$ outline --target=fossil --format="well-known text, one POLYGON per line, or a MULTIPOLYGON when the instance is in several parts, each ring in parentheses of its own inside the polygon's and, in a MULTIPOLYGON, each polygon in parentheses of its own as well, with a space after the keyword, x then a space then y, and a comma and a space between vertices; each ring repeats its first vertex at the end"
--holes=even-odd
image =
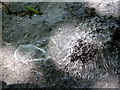
POLYGON ((98 51, 98 49, 94 48, 94 45, 93 44, 89 44, 88 42, 88 44, 84 42, 82 41, 84 40, 78 39, 77 43, 78 44, 73 47, 74 49, 71 55, 69 56, 71 57, 70 61, 75 61, 80 60, 83 62, 81 63, 86 63, 87 61, 92 60, 97 53, 98 51))

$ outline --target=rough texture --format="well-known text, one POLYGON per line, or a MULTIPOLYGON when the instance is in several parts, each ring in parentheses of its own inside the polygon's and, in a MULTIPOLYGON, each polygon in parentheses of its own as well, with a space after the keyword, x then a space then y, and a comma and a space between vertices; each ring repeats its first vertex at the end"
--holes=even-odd
MULTIPOLYGON (((118 83, 117 78, 118 80, 119 65, 118 61, 119 61, 119 51, 120 46, 119 19, 116 15, 111 16, 111 13, 105 13, 109 15, 102 15, 97 12, 98 7, 90 7, 91 3, 82 2, 70 3, 48 3, 44 2, 40 3, 29 3, 6 3, 12 11, 18 14, 12 13, 7 13, 7 9, 3 5, 2 20, 3 28, 2 32, 3 44, 1 48, 0 47, 1 52, 0 57, 2 58, 0 62, 0 71, 3 75, 0 75, 0 80, 6 82, 9 87, 17 87, 21 86, 26 87, 42 87, 46 88, 50 87, 81 88, 91 87, 94 88, 118 88, 118 83), (21 11, 26 11, 24 5, 28 5, 32 7, 36 7, 36 9, 40 9, 43 14, 39 15, 31 14, 30 12, 26 14, 21 11)), ((117 5, 116 2, 112 2, 115 4, 110 3, 112 6, 114 9, 114 4, 117 5)), ((106 4, 101 2, 101 4, 106 4)))

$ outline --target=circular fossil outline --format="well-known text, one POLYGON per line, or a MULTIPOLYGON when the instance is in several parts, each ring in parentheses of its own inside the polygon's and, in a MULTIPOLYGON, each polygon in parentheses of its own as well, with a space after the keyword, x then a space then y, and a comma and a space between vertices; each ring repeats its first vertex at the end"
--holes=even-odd
POLYGON ((34 48, 39 50, 43 52, 42 53, 46 56, 46 54, 45 50, 40 48, 36 46, 31 44, 26 44, 28 45, 21 45, 15 50, 14 54, 14 58, 17 60, 22 61, 20 62, 26 63, 34 61, 43 60, 45 58, 33 59, 28 60, 30 59, 26 60, 22 60, 17 57, 17 53, 21 47, 26 47, 24 46, 30 47, 34 47, 34 48))

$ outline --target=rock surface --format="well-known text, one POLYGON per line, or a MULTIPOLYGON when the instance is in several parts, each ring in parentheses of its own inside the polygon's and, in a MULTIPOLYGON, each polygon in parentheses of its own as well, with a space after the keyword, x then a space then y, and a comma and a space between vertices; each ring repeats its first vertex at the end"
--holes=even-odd
POLYGON ((118 80, 119 64, 118 65, 119 58, 120 38, 119 27, 119 15, 120 14, 116 15, 117 11, 115 6, 118 5, 118 2, 103 2, 99 3, 81 2, 68 2, 64 3, 42 2, 33 3, 33 2, 29 3, 25 2, 13 2, 9 3, 4 3, 9 6, 9 8, 12 12, 16 12, 18 14, 10 13, 6 14, 8 12, 5 6, 3 4, 2 19, 2 39, 3 39, 0 55, 1 58, 0 63, 0 71, 3 75, 0 75, 0 80, 5 82, 9 85, 13 85, 20 84, 23 86, 24 83, 29 84, 35 84, 36 86, 48 88, 49 87, 82 88, 118 88, 118 83, 117 78, 118 80), (39 10, 40 9, 43 14, 41 15, 36 15, 33 13, 31 14, 30 12, 26 14, 22 13, 22 11, 28 12, 24 7, 26 5, 33 7, 39 10), (100 7, 100 13, 97 11, 100 7), (99 14, 105 12, 103 11, 107 11, 103 14, 99 14), (114 9, 116 10, 114 14, 114 9), (112 9, 108 8, 111 7, 112 9))

